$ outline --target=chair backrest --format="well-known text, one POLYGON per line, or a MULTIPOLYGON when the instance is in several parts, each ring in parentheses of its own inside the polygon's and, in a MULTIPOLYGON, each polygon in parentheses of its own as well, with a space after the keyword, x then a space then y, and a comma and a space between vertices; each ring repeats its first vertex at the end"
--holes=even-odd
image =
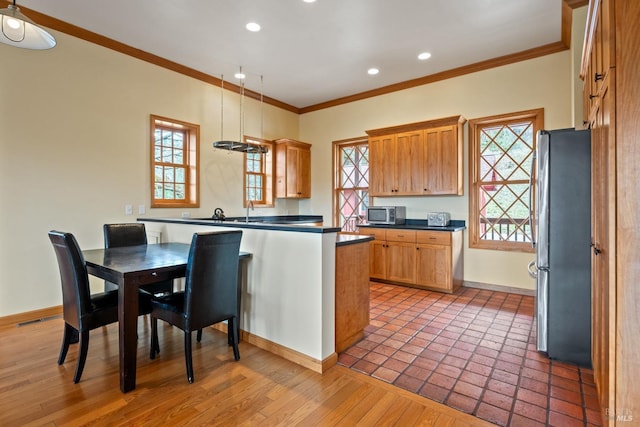
POLYGON ((121 247, 126 246, 143 245, 147 244, 147 239, 145 227, 144 223, 121 223, 117 224, 103 224, 104 238, 104 242, 105 248, 121 247))
POLYGON ((237 281, 240 245, 242 236, 241 230, 194 234, 190 249, 186 273, 185 290, 185 312, 189 329, 194 330, 202 328, 234 316, 239 317, 237 305, 237 281))
POLYGON ((73 234, 53 230, 48 233, 56 255, 60 273, 63 297, 63 315, 65 322, 79 330, 81 329, 81 320, 84 315, 92 311, 90 290, 88 274, 86 268, 85 261, 79 246, 73 234))

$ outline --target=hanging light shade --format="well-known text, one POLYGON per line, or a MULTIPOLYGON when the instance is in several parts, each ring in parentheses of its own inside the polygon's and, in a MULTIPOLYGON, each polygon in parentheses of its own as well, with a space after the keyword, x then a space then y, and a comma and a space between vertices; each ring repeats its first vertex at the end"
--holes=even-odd
MULTIPOLYGON (((220 105, 221 109, 221 135, 220 140, 213 142, 213 147, 219 149, 238 152, 264 154, 268 152, 268 148, 266 146, 244 142, 244 95, 245 87, 244 78, 247 76, 242 72, 242 68, 241 66, 239 72, 235 74, 235 77, 241 80, 240 87, 240 122, 239 141, 225 140, 223 138, 224 106, 223 100, 224 86, 224 75, 221 76, 221 101, 220 105)), ((260 101, 261 103, 261 127, 263 122, 262 112, 263 96, 261 87, 260 101)), ((262 75, 261 77, 261 84, 262 82, 262 75)))
POLYGON ((21 13, 14 0, 7 8, 0 9, 1 25, 0 42, 13 46, 28 49, 40 50, 53 48, 56 44, 55 38, 48 32, 37 25, 27 17, 21 13))

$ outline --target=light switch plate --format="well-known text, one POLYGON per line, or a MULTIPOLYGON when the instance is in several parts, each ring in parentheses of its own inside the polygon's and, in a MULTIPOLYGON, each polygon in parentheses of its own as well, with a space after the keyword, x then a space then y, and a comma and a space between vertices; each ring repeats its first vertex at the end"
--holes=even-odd
POLYGON ((133 213, 133 208, 131 204, 127 204, 126 206, 125 204, 125 215, 132 215, 133 213))
POLYGON ((145 214, 146 212, 146 210, 145 205, 139 205, 138 208, 138 214, 145 214))

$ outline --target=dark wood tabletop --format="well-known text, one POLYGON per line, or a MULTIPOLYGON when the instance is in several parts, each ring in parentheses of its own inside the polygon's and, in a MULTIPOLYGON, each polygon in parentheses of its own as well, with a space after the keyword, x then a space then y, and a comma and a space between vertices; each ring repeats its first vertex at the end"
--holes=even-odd
MULTIPOLYGON (((138 288, 142 285, 178 278, 185 276, 190 244, 174 243, 163 243, 113 248, 97 249, 83 251, 88 273, 92 275, 117 284, 118 290, 119 338, 120 374, 120 388, 123 393, 135 389, 136 383, 137 324, 138 312, 138 288)), ((250 253, 240 252, 240 259, 245 260, 251 257, 250 253)), ((246 271, 242 277, 246 279, 246 271)))

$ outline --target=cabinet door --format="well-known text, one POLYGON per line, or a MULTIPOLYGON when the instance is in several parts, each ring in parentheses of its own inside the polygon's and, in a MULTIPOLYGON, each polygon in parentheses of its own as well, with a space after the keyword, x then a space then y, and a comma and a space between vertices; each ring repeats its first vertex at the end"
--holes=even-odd
POLYGON ((425 244, 418 244, 416 247, 416 283, 417 285, 447 292, 451 292, 453 288, 452 284, 451 273, 452 263, 450 246, 425 244))
POLYGON ((306 149, 298 149, 298 159, 297 182, 297 189, 298 197, 305 198, 311 198, 311 176, 310 172, 311 166, 311 155, 310 150, 306 149))
POLYGON ((592 277, 592 359, 594 379, 600 393, 600 403, 603 408, 612 407, 611 395, 612 387, 611 383, 614 373, 610 366, 615 359, 615 335, 612 318, 612 314, 615 310, 615 285, 609 282, 609 272, 610 258, 615 250, 610 243, 613 239, 609 235, 610 218, 615 216, 615 206, 611 203, 610 190, 615 187, 615 166, 610 155, 611 150, 609 137, 612 106, 611 92, 609 88, 616 73, 612 70, 607 77, 607 82, 596 101, 593 118, 595 125, 591 130, 592 146, 592 208, 592 241, 594 248, 591 259, 592 277))
POLYGON ((370 278, 386 279, 386 242, 383 240, 375 240, 370 242, 370 256, 369 260, 370 266, 370 278))
POLYGON ((276 197, 281 198, 309 198, 311 195, 310 170, 311 164, 310 156, 311 156, 309 144, 287 139, 276 140, 276 197))
POLYGON ((298 152, 301 151, 296 147, 288 146, 286 148, 286 197, 291 198, 299 197, 298 186, 298 176, 300 169, 298 152))
POLYGON ((461 171, 458 135, 458 126, 445 126, 424 130, 424 137, 423 166, 423 183, 422 194, 462 194, 462 186, 461 171))
POLYGON ((395 242, 387 241, 386 253, 387 261, 387 280, 399 282, 414 283, 415 281, 415 243, 395 242))
POLYGON ((417 195, 422 194, 422 186, 423 178, 422 173, 423 169, 421 164, 423 156, 423 130, 401 133, 396 135, 395 146, 395 159, 396 175, 394 189, 395 195, 417 195))
POLYGON ((369 180, 369 194, 372 196, 377 196, 394 195, 395 177, 395 135, 386 135, 382 136, 369 138, 369 161, 370 165, 369 180))

